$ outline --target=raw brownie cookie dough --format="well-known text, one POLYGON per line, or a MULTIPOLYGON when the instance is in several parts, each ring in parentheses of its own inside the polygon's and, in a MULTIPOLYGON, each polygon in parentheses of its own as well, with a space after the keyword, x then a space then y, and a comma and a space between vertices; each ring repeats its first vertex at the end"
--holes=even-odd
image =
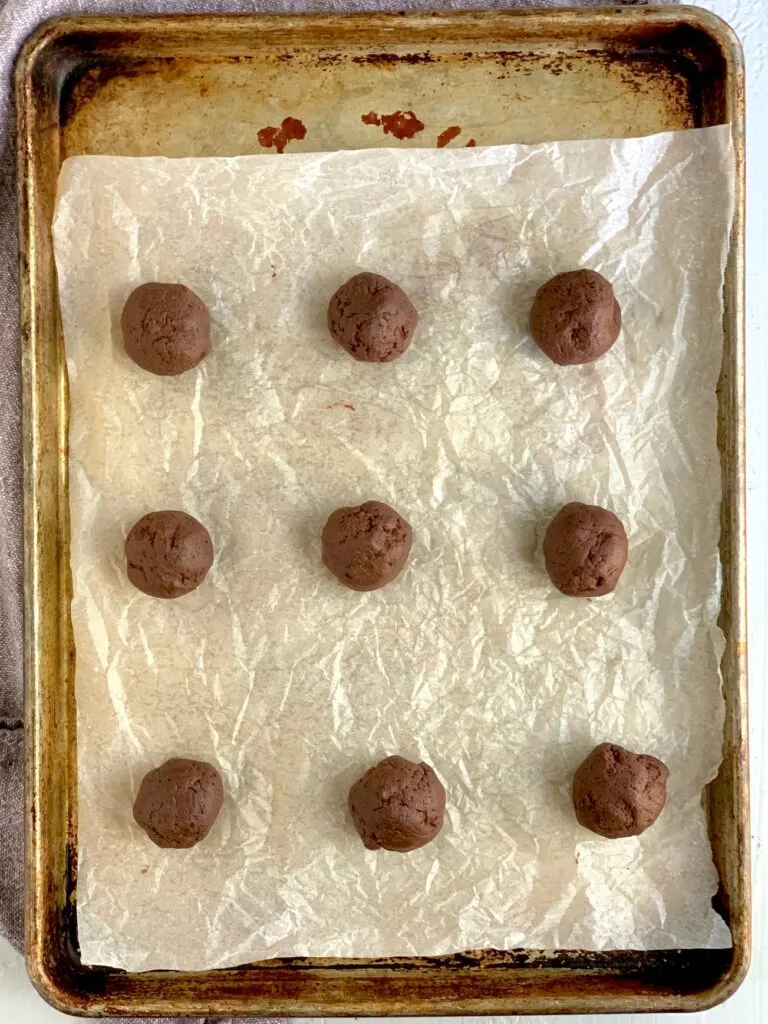
POLYGON ((622 838, 641 834, 654 823, 664 807, 666 799, 666 784, 669 772, 663 762, 650 755, 637 755, 615 744, 603 743, 595 748, 579 767, 574 775, 572 796, 577 819, 582 826, 606 838, 622 838))
POLYGON ((349 794, 348 805, 355 826, 366 848, 373 850, 381 848, 392 851, 407 852, 424 846, 436 836, 442 827, 445 807, 445 790, 432 768, 424 763, 413 763, 397 755, 385 759, 369 770, 352 786, 349 794))
POLYGON ((533 338, 541 349, 558 365, 568 365, 589 363, 604 355, 616 341, 621 329, 621 310, 610 283, 597 272, 590 270, 577 270, 557 275, 538 290, 531 310, 530 323, 533 338))
POLYGON ((125 544, 128 578, 142 593, 161 598, 176 598, 191 592, 201 584, 212 564, 214 555, 211 538, 205 527, 193 517, 181 511, 169 510, 149 513, 140 519, 131 530, 125 544))
POLYGON ((324 564, 345 586, 357 591, 370 591, 385 586, 397 576, 406 564, 412 546, 412 528, 393 508, 379 501, 368 501, 359 506, 343 507, 332 513, 325 525, 322 535, 322 556, 324 564))
POLYGON ((573 502, 563 507, 550 522, 545 535, 543 546, 546 569, 553 584, 563 593, 569 596, 592 597, 608 594, 614 590, 627 561, 628 539, 622 523, 614 513, 601 507, 573 502))
POLYGON ((357 360, 368 362, 389 362, 399 357, 408 347, 418 321, 418 315, 409 298, 399 286, 382 276, 371 273, 360 273, 350 279, 336 291, 330 301, 327 314, 328 328, 335 341, 357 360))
POLYGON ((210 350, 210 320, 207 308, 200 298, 183 284, 147 283, 136 288, 129 296, 122 313, 121 324, 124 346, 131 359, 144 369, 158 375, 177 375, 198 365, 210 350))
POLYGON ((133 809, 134 819, 158 847, 176 849, 192 847, 207 836, 214 824, 222 807, 224 794, 222 780, 218 771, 211 763, 174 757, 148 773, 142 781, 133 809))

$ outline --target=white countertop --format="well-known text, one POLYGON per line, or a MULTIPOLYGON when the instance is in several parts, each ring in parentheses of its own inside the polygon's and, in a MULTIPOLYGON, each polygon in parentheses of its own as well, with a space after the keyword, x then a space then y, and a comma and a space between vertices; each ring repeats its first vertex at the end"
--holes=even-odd
MULTIPOLYGON (((768 866, 761 838, 768 827, 768 787, 765 776, 768 741, 768 703, 764 694, 766 671, 766 631, 763 624, 768 612, 768 548, 766 544, 766 506, 768 492, 768 287, 762 280, 763 271, 768 275, 768 191, 763 180, 768 172, 768 139, 764 134, 764 116, 760 111, 768 108, 768 3, 764 0, 700 0, 699 5, 721 15, 735 28, 745 47, 748 79, 747 342, 749 602, 750 644, 749 648, 752 799, 754 915, 753 964, 745 984, 728 1003, 704 1015, 642 1015, 597 1017, 496 1018, 514 1024, 517 1020, 541 1024, 585 1024, 590 1020, 608 1024, 660 1024, 703 1021, 707 1024, 761 1024, 768 1019, 768 957, 764 921, 768 913, 768 866)), ((14 1024, 52 1024, 67 1019, 41 1000, 27 980, 22 959, 0 938, 0 1020, 14 1024)))

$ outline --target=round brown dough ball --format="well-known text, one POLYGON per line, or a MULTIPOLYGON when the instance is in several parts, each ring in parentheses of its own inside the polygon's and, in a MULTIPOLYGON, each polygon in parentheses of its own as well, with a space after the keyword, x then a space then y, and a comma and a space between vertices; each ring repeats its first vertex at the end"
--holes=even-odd
POLYGON ((408 347, 418 321, 418 315, 409 298, 400 287, 383 276, 371 273, 361 273, 352 277, 336 291, 329 303, 327 317, 329 331, 336 342, 357 360, 367 362, 389 362, 401 356, 408 347))
POLYGON ((573 782, 572 797, 577 819, 582 826, 597 834, 607 838, 622 838, 641 834, 655 822, 664 807, 666 799, 666 787, 669 771, 662 761, 650 755, 637 755, 615 744, 603 743, 595 748, 577 769, 573 782))
POLYGON ((198 365, 210 351, 210 319, 207 307, 195 293, 182 284, 154 283, 140 285, 129 296, 122 313, 121 324, 124 346, 129 357, 142 368, 152 373, 163 376, 178 375, 198 365))
POLYGON ((131 530, 125 544, 128 577, 137 588, 147 595, 162 598, 178 598, 196 589, 204 579, 213 562, 213 547, 210 535, 204 526, 191 516, 179 510, 154 511, 142 517, 131 530))
POLYGON ((594 597, 612 593, 626 564, 628 552, 628 539, 622 523, 614 513, 601 507, 574 502, 564 506, 551 521, 544 537, 543 550, 546 568, 552 582, 564 595, 580 597, 594 597))
POLYGON ((148 773, 142 781, 133 809, 134 819, 156 845, 162 848, 177 849, 190 848, 206 837, 215 823, 222 806, 224 794, 222 779, 217 769, 211 763, 175 757, 148 773))
POLYGON ((364 774, 351 788, 348 803, 353 822, 366 848, 372 850, 382 848, 390 851, 407 852, 423 847, 436 836, 442 827, 446 798, 444 788, 431 767, 424 763, 413 763, 397 755, 383 760, 364 774))
POLYGON ((382 502, 368 501, 358 506, 338 508, 328 519, 322 533, 322 558, 325 565, 343 584, 355 591, 373 591, 391 582, 405 566, 412 546, 412 528, 394 509, 382 502))
POLYGON ((534 300, 530 318, 531 331, 538 346, 558 365, 569 365, 590 363, 604 355, 616 341, 621 329, 621 310, 610 283, 597 272, 590 270, 577 270, 557 275, 539 289, 534 300))

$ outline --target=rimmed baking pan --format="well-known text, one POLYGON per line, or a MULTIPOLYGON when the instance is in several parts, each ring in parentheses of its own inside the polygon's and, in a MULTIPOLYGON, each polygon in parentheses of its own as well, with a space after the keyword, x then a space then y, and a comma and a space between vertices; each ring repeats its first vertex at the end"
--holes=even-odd
POLYGON ((27 859, 26 863, 27 959, 32 979, 46 999, 66 1012, 90 1015, 396 1015, 639 1012, 706 1009, 733 993, 746 972, 750 949, 746 679, 743 299, 744 85, 741 47, 718 18, 692 7, 556 11, 334 16, 71 17, 47 23, 24 46, 16 71, 20 192, 26 578, 27 859), (473 951, 433 959, 361 960, 279 960, 196 974, 165 972, 133 974, 81 964, 77 944, 77 802, 74 652, 70 619, 67 373, 57 303, 51 225, 58 173, 64 157, 77 154, 200 156, 275 151, 275 108, 287 109, 309 131, 292 133, 291 148, 333 149, 398 144, 436 144, 448 124, 479 145, 575 138, 618 137, 731 122, 735 144, 737 203, 726 283, 724 360, 719 386, 719 445, 723 476, 722 530, 725 729, 722 769, 705 793, 720 888, 716 906, 731 926, 733 949, 593 952, 558 950, 473 951), (374 132, 361 116, 369 110, 400 110, 404 96, 425 126, 416 143, 405 132, 374 132), (293 110, 298 95, 317 97, 293 110))

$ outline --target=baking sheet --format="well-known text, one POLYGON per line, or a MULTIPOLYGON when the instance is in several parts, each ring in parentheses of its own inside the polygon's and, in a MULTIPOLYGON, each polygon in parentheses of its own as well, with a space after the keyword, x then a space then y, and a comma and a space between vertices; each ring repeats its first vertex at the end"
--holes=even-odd
POLYGON ((77 650, 79 793, 78 931, 83 961, 126 968, 206 969, 279 955, 348 956, 434 954, 475 947, 648 948, 728 945, 728 930, 709 904, 717 884, 699 795, 721 760, 723 710, 719 680, 719 468, 714 390, 722 356, 722 279, 734 192, 729 130, 714 128, 637 139, 446 151, 394 150, 202 160, 74 158, 63 167, 54 233, 70 380, 73 616, 77 650), (366 765, 394 751, 433 764, 449 792, 448 822, 438 841, 409 856, 367 853, 346 818, 345 791, 366 765), (658 823, 642 837, 611 843, 580 830, 568 805, 571 772, 594 744, 606 739, 662 757, 671 769, 669 803, 658 823), (183 280, 210 304, 215 351, 200 370, 175 381, 145 376, 121 352, 117 320, 130 288, 147 279, 183 280), (613 280, 626 320, 621 342, 593 367, 558 369, 539 354, 525 334, 535 288, 553 273, 582 264, 613 280), (547 520, 561 503, 577 498, 614 507, 629 528, 630 562, 615 596, 584 603, 554 593, 541 567, 540 542, 547 520), (225 773, 229 796, 214 834, 192 852, 160 852, 131 822, 131 804, 142 773, 173 754, 214 759, 225 773), (332 508, 370 497, 391 502, 414 524, 416 541, 408 570, 396 585, 359 596, 340 588, 319 563, 319 532, 332 508), (360 267, 383 273, 404 285, 423 316, 413 347, 396 364, 365 368, 331 345, 323 324, 332 289, 360 267), (218 560, 204 587, 178 602, 157 602, 132 590, 124 574, 122 539, 140 514, 176 506, 202 519, 213 535, 218 560))

